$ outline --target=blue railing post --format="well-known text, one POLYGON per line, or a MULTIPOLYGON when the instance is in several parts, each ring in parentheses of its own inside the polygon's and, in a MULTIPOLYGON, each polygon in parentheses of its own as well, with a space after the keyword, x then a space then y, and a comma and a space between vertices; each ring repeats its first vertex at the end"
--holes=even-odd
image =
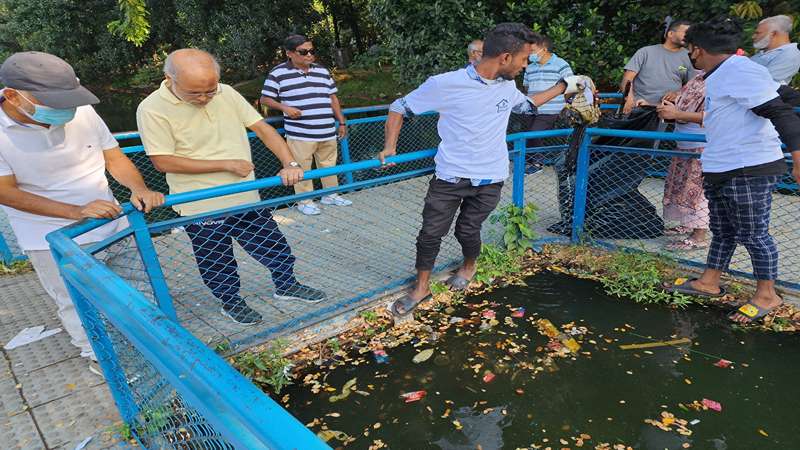
POLYGON ((168 317, 177 323, 177 317, 169 290, 154 246, 143 213, 136 211, 132 211, 128 216, 129 223, 134 231, 134 238, 144 267, 149 279, 153 291, 154 297, 161 311, 168 317))
POLYGON ((576 169, 575 194, 573 204, 573 212, 572 231, 571 238, 573 243, 577 243, 580 239, 583 233, 583 227, 585 218, 588 182, 588 173, 590 158, 591 131, 587 129, 578 150, 576 169))
POLYGON ((520 208, 524 207, 524 185, 525 167, 526 145, 526 139, 520 138, 514 141, 514 148, 515 154, 513 158, 514 164, 512 182, 512 200, 513 204, 520 208))
POLYGON ((0 261, 4 264, 9 265, 15 260, 15 256, 12 252, 5 239, 2 233, 0 233, 0 261))
MULTIPOLYGON (((349 164, 352 162, 350 153, 349 138, 349 134, 340 140, 341 156, 342 164, 349 164)), ((352 171, 347 171, 344 175, 346 184, 352 184, 354 180, 352 171)))

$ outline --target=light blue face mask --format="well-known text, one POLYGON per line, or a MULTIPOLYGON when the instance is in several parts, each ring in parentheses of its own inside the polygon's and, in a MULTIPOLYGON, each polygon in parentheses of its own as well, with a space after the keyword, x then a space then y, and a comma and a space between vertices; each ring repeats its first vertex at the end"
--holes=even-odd
POLYGON ((529 58, 529 60, 531 63, 538 64, 540 61, 540 55, 537 53, 532 53, 529 58))
POLYGON ((31 119, 37 122, 55 126, 64 125, 73 119, 76 113, 77 108, 63 109, 57 109, 34 103, 29 99, 20 93, 18 94, 24 98, 34 106, 34 113, 31 114, 21 108, 17 109, 31 119))

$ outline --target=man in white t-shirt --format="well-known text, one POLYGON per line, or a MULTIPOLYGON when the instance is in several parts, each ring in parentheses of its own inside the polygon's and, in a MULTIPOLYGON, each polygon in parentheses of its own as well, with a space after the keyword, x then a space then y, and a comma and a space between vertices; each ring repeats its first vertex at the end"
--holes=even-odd
POLYGON ((734 55, 741 38, 742 28, 734 19, 719 19, 691 26, 686 37, 693 66, 704 71, 706 91, 704 121, 707 143, 701 158, 703 169, 705 195, 709 202, 711 230, 713 234, 705 270, 700 278, 687 280, 679 279, 669 289, 676 292, 713 297, 723 296, 725 292, 720 283, 722 272, 727 271, 737 245, 744 245, 750 255, 757 286, 755 294, 749 302, 731 313, 730 319, 739 323, 756 322, 783 303, 774 288, 778 273, 778 247, 769 232, 772 192, 780 179, 788 171, 780 141, 785 143, 793 158, 793 176, 800 184, 800 120, 789 106, 782 101, 777 92, 779 85, 771 78, 767 69, 745 57, 734 55))
MULTIPOLYGON (((99 218, 112 219, 122 212, 110 190, 105 172, 109 172, 119 183, 131 190, 131 203, 145 213, 164 202, 163 195, 148 189, 137 169, 122 152, 105 124, 90 105, 100 102, 92 93, 80 85, 71 66, 57 56, 38 52, 24 52, 11 55, 0 67, 0 83, 4 87, 0 99, 0 203, 6 212, 20 246, 27 255, 45 290, 54 300, 58 308, 58 314, 74 345, 81 349, 81 356, 96 360, 94 353, 45 239, 48 233, 85 218, 99 218)), ((84 244, 100 241, 127 226, 125 220, 117 220, 79 237, 76 242, 84 244)), ((91 364, 92 372, 99 373, 97 367, 91 364)))
POLYGON ((458 211, 454 234, 462 247, 465 263, 446 283, 455 290, 464 290, 474 276, 481 245, 480 231, 483 222, 498 204, 503 184, 509 173, 509 164, 506 131, 511 111, 534 115, 536 107, 564 93, 575 93, 586 77, 573 77, 559 82, 549 89, 528 97, 518 90, 513 80, 527 66, 532 44, 538 41, 537 35, 524 25, 517 23, 502 23, 487 33, 484 39, 483 56, 480 62, 455 71, 433 76, 415 90, 392 104, 386 124, 385 146, 378 158, 385 164, 385 158, 396 154, 396 146, 404 117, 433 110, 439 113, 438 132, 441 139, 435 159, 436 171, 430 182, 423 212, 423 224, 417 239, 416 269, 418 274, 415 288, 390 308, 395 316, 406 316, 422 301, 430 295, 429 280, 442 241, 458 211))

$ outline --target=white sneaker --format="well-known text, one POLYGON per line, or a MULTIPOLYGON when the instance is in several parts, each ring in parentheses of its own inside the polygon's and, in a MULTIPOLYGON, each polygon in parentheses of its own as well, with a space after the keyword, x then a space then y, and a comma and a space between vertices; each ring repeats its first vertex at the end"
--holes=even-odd
POLYGON ((298 211, 305 215, 319 215, 321 212, 320 208, 313 202, 307 203, 299 203, 296 207, 298 211))
POLYGON ((352 201, 349 200, 343 197, 338 194, 334 193, 329 195, 323 196, 321 199, 321 203, 325 205, 342 206, 348 206, 352 205, 352 201))

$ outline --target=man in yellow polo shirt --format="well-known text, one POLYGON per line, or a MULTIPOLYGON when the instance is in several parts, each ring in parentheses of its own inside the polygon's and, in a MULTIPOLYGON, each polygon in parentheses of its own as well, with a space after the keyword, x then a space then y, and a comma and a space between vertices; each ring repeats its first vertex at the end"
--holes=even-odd
MULTIPOLYGON (((281 161, 283 168, 279 173, 285 185, 293 185, 302 179, 303 172, 298 163, 294 161, 284 140, 239 93, 229 86, 219 83, 220 69, 214 57, 205 51, 194 49, 180 49, 169 55, 164 66, 165 79, 158 90, 149 95, 137 108, 137 121, 145 151, 157 169, 165 174, 172 194, 255 179, 246 127, 254 131, 259 138, 281 161)), ((222 314, 239 323, 252 324, 261 321, 261 315, 250 307, 240 296, 240 280, 232 245, 233 238, 255 259, 270 269, 275 288, 274 298, 315 303, 326 298, 323 292, 299 283, 294 276, 294 258, 288 243, 268 209, 260 209, 213 220, 194 223, 186 227, 202 279, 222 304, 222 314)), ((257 190, 179 205, 174 208, 183 217, 261 201, 257 190)))

